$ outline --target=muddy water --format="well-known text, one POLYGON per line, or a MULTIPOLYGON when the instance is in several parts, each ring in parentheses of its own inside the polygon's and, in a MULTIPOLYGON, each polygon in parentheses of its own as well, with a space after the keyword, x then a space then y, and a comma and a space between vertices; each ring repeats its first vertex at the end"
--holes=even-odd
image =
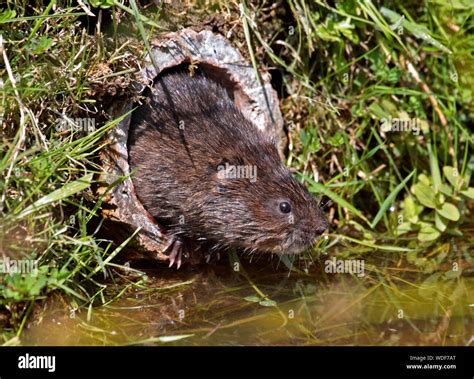
MULTIPOLYGON (((164 268, 145 270, 146 276, 138 281, 125 277, 124 281, 108 288, 101 301, 104 305, 74 311, 62 301, 50 302, 23 333, 21 340, 23 345, 117 345, 140 344, 201 345, 474 345, 474 280, 471 267, 457 272, 449 270, 429 274, 415 268, 401 267, 398 261, 365 259, 365 271, 363 276, 356 273, 326 273, 326 257, 322 257, 313 264, 295 265, 307 270, 292 271, 273 260, 261 259, 257 262, 241 261, 238 272, 234 263, 225 258, 217 263, 195 269, 185 268, 178 272, 164 268)), ((379 257, 382 253, 372 254, 379 257)))

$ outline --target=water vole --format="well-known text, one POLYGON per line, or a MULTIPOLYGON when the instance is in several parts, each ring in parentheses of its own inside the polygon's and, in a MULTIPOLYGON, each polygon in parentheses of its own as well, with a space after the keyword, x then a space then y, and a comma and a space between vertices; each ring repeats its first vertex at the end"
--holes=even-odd
POLYGON ((294 179, 279 157, 276 142, 257 130, 236 106, 224 88, 199 71, 192 76, 183 70, 174 70, 160 75, 147 95, 147 100, 134 111, 130 126, 128 146, 130 168, 135 171, 132 178, 138 198, 149 213, 166 228, 171 237, 166 249, 169 253, 171 266, 176 262, 178 269, 181 264, 183 250, 188 245, 204 245, 212 249, 236 248, 251 251, 278 253, 298 253, 314 243, 316 239, 327 227, 325 219, 317 203, 301 183, 294 179))

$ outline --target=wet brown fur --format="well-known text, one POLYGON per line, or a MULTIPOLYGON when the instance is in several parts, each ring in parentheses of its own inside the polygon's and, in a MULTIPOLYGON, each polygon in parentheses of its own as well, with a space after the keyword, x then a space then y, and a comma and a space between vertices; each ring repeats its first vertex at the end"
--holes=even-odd
POLYGON ((239 111, 225 89, 198 71, 193 77, 181 69, 162 74, 147 95, 147 101, 136 110, 132 117, 129 139, 129 162, 132 170, 137 170, 132 178, 137 195, 144 206, 174 237, 222 248, 234 247, 254 251, 265 251, 277 253, 298 253, 313 243, 326 227, 326 221, 316 201, 281 162, 275 142, 264 135, 239 111), (218 175, 218 167, 227 165, 258 167, 256 181, 252 182, 249 178, 225 178, 218 175), (293 210, 289 213, 282 213, 279 204, 283 201, 288 202, 293 210))

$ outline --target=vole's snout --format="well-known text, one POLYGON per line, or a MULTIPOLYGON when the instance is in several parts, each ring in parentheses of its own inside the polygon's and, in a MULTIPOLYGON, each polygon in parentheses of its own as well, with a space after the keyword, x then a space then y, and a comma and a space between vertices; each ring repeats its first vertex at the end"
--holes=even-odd
POLYGON ((316 227, 315 231, 318 236, 319 236, 325 232, 326 229, 327 231, 328 226, 327 222, 324 218, 320 225, 316 227))
POLYGON ((318 236, 324 233, 328 228, 329 227, 328 222, 321 208, 319 208, 320 218, 319 222, 316 229, 316 232, 318 236))

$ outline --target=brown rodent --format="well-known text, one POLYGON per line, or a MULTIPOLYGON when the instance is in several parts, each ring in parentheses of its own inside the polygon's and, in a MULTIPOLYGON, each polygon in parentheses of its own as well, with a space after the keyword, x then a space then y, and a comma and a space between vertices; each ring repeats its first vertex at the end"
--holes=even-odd
POLYGON ((294 179, 279 157, 276 142, 257 130, 235 105, 224 88, 199 71, 192 76, 182 69, 176 69, 160 75, 147 95, 147 100, 133 112, 129 134, 129 161, 131 169, 135 171, 132 178, 137 196, 148 212, 165 227, 172 238, 166 249, 169 253, 171 266, 176 262, 178 269, 181 264, 182 252, 186 245, 205 245, 211 250, 234 248, 253 251, 297 254, 314 243, 316 239, 328 226, 317 203, 301 183, 294 179))

